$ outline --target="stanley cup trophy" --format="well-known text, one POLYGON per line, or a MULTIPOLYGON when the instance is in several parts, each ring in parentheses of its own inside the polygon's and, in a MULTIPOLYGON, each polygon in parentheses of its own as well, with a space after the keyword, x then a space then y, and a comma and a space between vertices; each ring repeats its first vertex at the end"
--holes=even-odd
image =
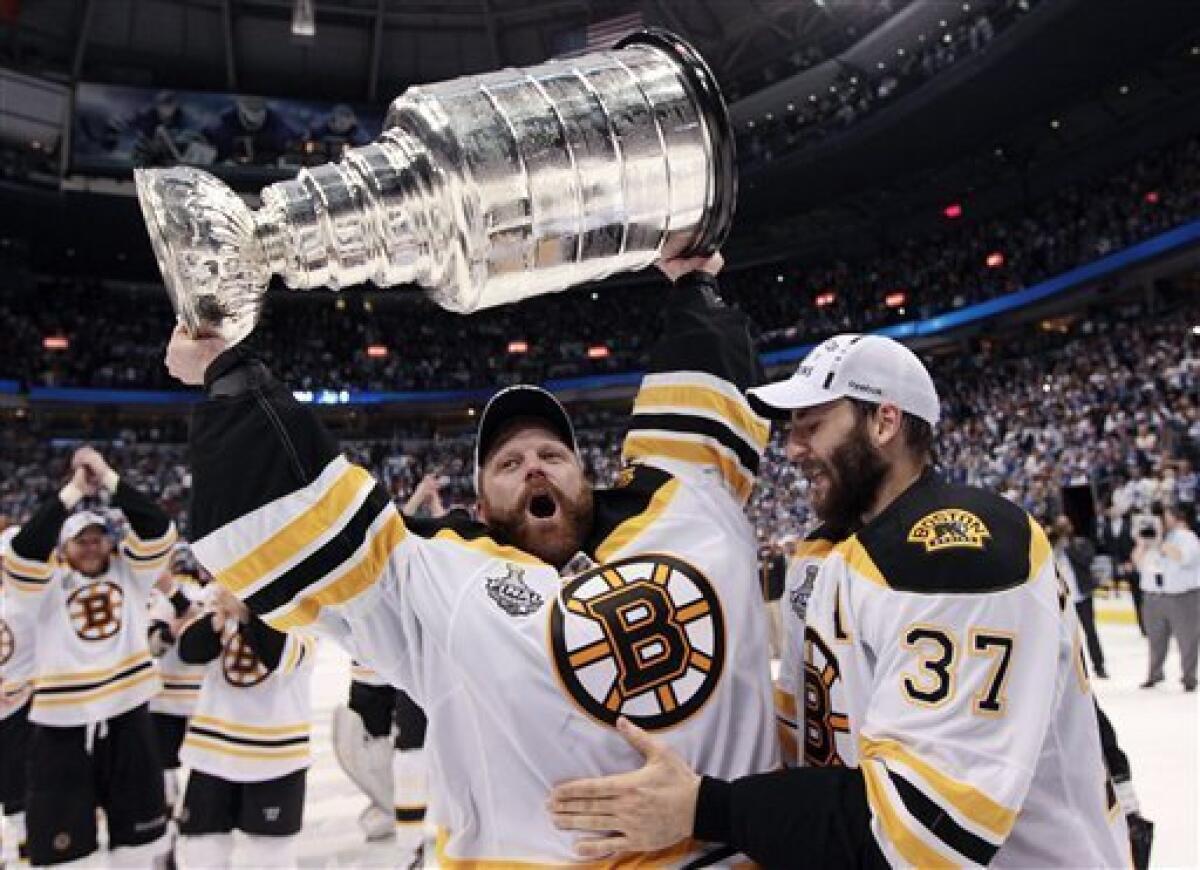
POLYGON ((295 178, 261 190, 262 207, 254 211, 216 177, 191 167, 136 170, 136 187, 156 257, 178 317, 189 334, 219 335, 232 343, 243 340, 256 325, 270 276, 278 273, 290 288, 343 287, 370 281, 382 287, 416 282, 446 309, 466 313, 646 267, 658 259, 712 253, 728 234, 736 196, 733 138, 723 100, 711 71, 691 46, 670 33, 655 30, 630 35, 608 51, 410 89, 392 103, 379 141, 347 152, 340 162, 302 170, 295 178))

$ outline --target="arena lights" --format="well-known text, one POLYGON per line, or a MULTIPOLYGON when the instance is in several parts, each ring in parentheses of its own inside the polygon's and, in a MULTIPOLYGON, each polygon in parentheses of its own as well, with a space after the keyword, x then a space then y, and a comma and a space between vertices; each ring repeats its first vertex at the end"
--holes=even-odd
POLYGON ((42 345, 45 350, 60 351, 64 351, 69 349, 69 341, 67 337, 63 336, 47 336, 43 338, 42 345))
POLYGON ((959 203, 955 202, 947 205, 942 212, 945 218, 952 220, 956 220, 962 217, 963 213, 963 206, 959 203))
POLYGON ((1003 253, 999 251, 993 251, 986 256, 985 263, 988 268, 996 269, 1003 267, 1005 263, 1005 257, 1003 253))
POLYGON ((529 346, 527 342, 523 340, 515 340, 509 342, 507 346, 507 352, 510 354, 524 354, 528 352, 529 346))
POLYGON ((1200 336, 1200 325, 1195 325, 1192 329, 1193 336, 1194 335, 1200 336))
POLYGON ((1156 205, 1160 202, 1160 195, 1156 190, 1152 190, 1145 193, 1144 200, 1147 204, 1156 205))
POLYGON ((366 353, 369 358, 383 358, 387 357, 389 352, 387 346, 380 344, 371 344, 366 348, 366 353))
POLYGON ((823 308, 832 305, 836 300, 836 294, 831 291, 826 291, 816 295, 815 303, 818 308, 823 308))
POLYGON ((907 301, 907 293, 904 291, 896 291, 886 295, 884 301, 886 307, 891 308, 902 308, 907 301))
POLYGON ((587 357, 590 359, 602 359, 607 358, 610 354, 609 348, 604 345, 592 345, 587 350, 587 357))

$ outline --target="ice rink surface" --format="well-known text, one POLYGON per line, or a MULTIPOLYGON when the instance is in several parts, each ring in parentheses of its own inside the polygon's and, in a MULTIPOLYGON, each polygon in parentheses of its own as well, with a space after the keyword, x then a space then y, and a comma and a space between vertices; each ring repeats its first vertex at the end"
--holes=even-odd
MULTIPOLYGON (((1166 668, 1167 680, 1152 690, 1138 689, 1147 671, 1147 646, 1136 627, 1126 622, 1105 622, 1099 627, 1111 678, 1093 681, 1100 701, 1116 727, 1121 745, 1130 757, 1135 785, 1144 815, 1157 824, 1152 862, 1155 867, 1200 867, 1200 802, 1200 726, 1197 694, 1184 695, 1179 679, 1178 649, 1172 647, 1166 668)), ((367 802, 341 772, 332 755, 329 733, 332 708, 346 701, 349 681, 349 659, 332 643, 321 644, 314 682, 316 762, 310 774, 305 824, 300 849, 302 867, 393 867, 398 862, 391 842, 367 844, 355 820, 367 802)), ((1119 617, 1126 604, 1104 607, 1099 608, 1119 617)))

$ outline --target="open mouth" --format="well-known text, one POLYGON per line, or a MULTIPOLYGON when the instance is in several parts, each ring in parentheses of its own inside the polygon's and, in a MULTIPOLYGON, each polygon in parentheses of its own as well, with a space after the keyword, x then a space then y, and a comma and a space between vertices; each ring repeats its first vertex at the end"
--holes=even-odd
POLYGON ((532 516, 538 519, 547 519, 553 517, 557 512, 557 504, 553 496, 548 493, 538 493, 531 498, 529 504, 529 511, 532 516))

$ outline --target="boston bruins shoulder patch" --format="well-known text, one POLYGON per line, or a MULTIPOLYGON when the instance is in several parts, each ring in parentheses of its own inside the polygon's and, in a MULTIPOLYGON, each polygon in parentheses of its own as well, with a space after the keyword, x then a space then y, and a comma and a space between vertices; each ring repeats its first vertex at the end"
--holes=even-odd
POLYGON ((564 584, 560 606, 551 608, 549 633, 552 657, 563 685, 576 704, 592 717, 612 726, 622 714, 644 729, 653 730, 674 726, 696 713, 710 697, 721 676, 725 654, 725 625, 720 603, 709 580, 694 567, 672 556, 642 554, 591 569, 564 584))
POLYGON ((907 538, 909 543, 923 544, 926 552, 934 552, 946 549, 957 548, 983 549, 985 540, 992 536, 985 523, 971 511, 955 508, 944 508, 926 515, 916 522, 909 531, 907 538))

